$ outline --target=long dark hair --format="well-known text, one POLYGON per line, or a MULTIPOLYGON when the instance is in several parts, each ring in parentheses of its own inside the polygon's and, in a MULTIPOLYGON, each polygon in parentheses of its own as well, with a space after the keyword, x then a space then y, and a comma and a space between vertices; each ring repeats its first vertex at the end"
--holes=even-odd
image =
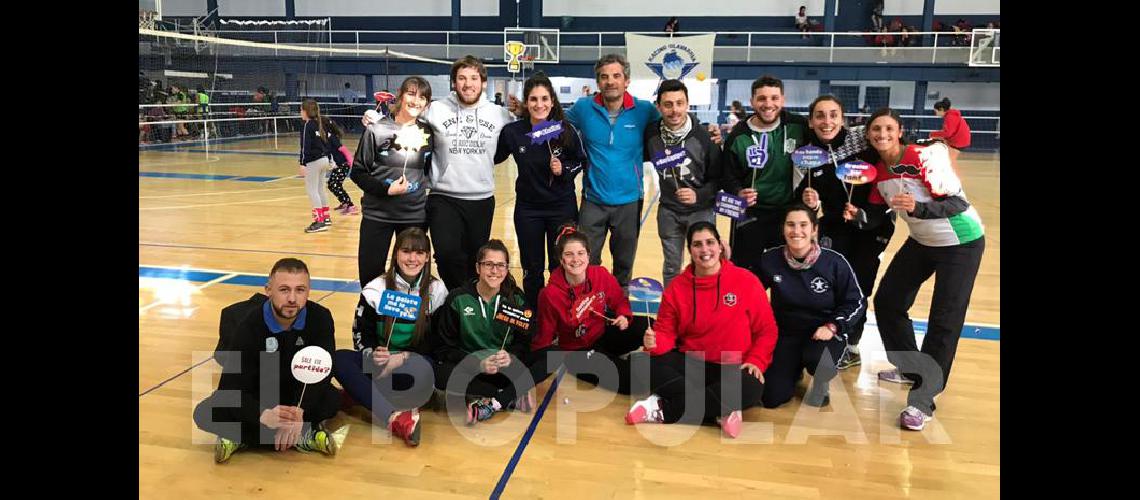
POLYGON ((323 142, 328 142, 329 132, 339 138, 343 136, 344 132, 340 126, 324 117, 320 114, 319 104, 314 99, 308 98, 302 101, 301 108, 309 118, 317 123, 320 134, 319 136, 323 142))
POLYGON ((503 253, 508 267, 504 280, 500 288, 500 293, 511 300, 516 300, 516 296, 521 296, 521 292, 509 268, 510 262, 510 253, 502 240, 496 239, 492 239, 478 249, 476 263, 482 262, 489 251, 497 251, 503 253))
POLYGON ((520 116, 522 121, 529 122, 531 116, 526 104, 530 94, 536 87, 544 87, 548 92, 551 99, 551 110, 547 120, 562 122, 564 130, 557 139, 552 140, 558 147, 564 150, 570 143, 570 134, 576 133, 570 123, 564 119, 564 112, 551 82, 544 72, 538 71, 525 81, 524 85, 523 100, 520 116))
MULTIPOLYGON (((411 285, 418 282, 421 304, 410 344, 416 347, 430 327, 431 293, 431 285, 436 279, 431 272, 431 243, 423 229, 416 227, 411 227, 402 231, 397 235, 388 270, 384 273, 385 289, 396 291, 396 277, 398 270, 398 254, 400 250, 417 251, 426 252, 426 261, 419 275, 411 285)), ((395 320, 392 316, 384 316, 384 327, 389 332, 395 320)))
POLYGON ((903 126, 900 114, 896 111, 888 107, 880 108, 870 115, 866 123, 865 134, 870 134, 871 130, 871 124, 876 119, 883 116, 887 116, 894 120, 898 124, 900 132, 900 137, 899 139, 900 145, 904 150, 908 144, 903 133, 903 126))

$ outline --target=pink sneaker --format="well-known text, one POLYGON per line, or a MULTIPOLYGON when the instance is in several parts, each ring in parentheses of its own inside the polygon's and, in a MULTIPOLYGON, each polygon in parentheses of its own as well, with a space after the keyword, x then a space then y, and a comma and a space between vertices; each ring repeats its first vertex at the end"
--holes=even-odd
POLYGON ((664 423, 663 413, 659 404, 659 397, 656 395, 651 395, 647 398, 636 402, 630 409, 625 418, 626 422, 631 425, 639 423, 664 423))
POLYGON ((742 424, 742 412, 739 410, 731 412, 727 417, 721 417, 717 419, 718 423, 721 427, 725 434, 732 438, 737 438, 741 432, 742 424))

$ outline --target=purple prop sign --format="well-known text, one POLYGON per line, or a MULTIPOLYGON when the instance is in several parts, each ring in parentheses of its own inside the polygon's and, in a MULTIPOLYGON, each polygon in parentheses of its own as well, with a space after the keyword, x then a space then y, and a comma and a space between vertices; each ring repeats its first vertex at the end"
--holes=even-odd
POLYGON ((796 149, 791 155, 791 159, 797 168, 804 170, 809 170, 820 166, 824 164, 828 161, 828 152, 816 146, 807 145, 796 149))
POLYGON ((718 192, 717 199, 715 205, 715 210, 717 214, 726 216, 734 219, 739 220, 745 217, 745 212, 747 208, 747 204, 746 199, 723 192, 718 192))
POLYGON ((546 143, 555 138, 559 137, 563 130, 563 126, 561 121, 553 121, 545 120, 532 127, 532 131, 524 135, 531 138, 532 144, 537 144, 546 143))
POLYGON ((687 158, 687 151, 682 148, 672 149, 667 147, 663 152, 654 154, 652 161, 655 169, 660 171, 681 166, 687 158))

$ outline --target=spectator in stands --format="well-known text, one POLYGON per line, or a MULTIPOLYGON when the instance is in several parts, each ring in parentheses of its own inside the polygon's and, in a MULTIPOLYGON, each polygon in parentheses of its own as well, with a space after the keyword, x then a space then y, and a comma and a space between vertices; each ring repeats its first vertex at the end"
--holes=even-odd
POLYGON ((139 104, 145 104, 149 96, 149 92, 151 87, 151 81, 145 76, 143 71, 139 71, 138 88, 139 96, 139 104))
POLYGON ((502 94, 501 92, 496 92, 495 94, 494 103, 497 105, 501 106, 503 105, 502 94))
POLYGON ((957 35, 953 38, 953 45, 960 46, 969 46, 969 37, 967 33, 972 30, 970 25, 965 19, 959 18, 952 28, 957 35))
POLYGON ((914 37, 910 33, 911 30, 905 26, 901 28, 901 34, 898 41, 897 46, 901 47, 905 47, 914 46, 916 41, 914 37))
POLYGON ((881 56, 887 56, 887 48, 895 46, 895 36, 890 34, 889 34, 887 26, 880 29, 880 33, 874 38, 874 46, 884 47, 881 50, 881 56))
POLYGON ((209 95, 205 93, 203 84, 199 84, 197 87, 197 102, 199 107, 199 111, 204 117, 209 111, 209 105, 210 99, 209 95))
POLYGON ((871 31, 876 32, 882 31, 883 23, 882 15, 884 7, 884 3, 883 0, 876 0, 876 1, 872 9, 871 19, 872 23, 871 31))
POLYGON ((668 33, 674 33, 674 34, 679 32, 679 22, 677 17, 673 15, 667 22, 663 30, 668 33))
POLYGON ((796 28, 802 33, 803 33, 802 38, 806 39, 808 37, 807 33, 811 30, 811 23, 806 13, 806 6, 801 5, 795 17, 794 23, 796 28))
POLYGON ((344 89, 340 92, 339 97, 341 103, 355 103, 357 97, 355 92, 351 90, 351 86, 350 82, 345 82, 344 89))
MULTIPOLYGON (((189 110, 184 104, 189 102, 188 97, 178 85, 172 84, 170 93, 167 98, 167 103, 172 104, 183 104, 178 106, 173 106, 172 110, 177 120, 184 120, 189 110)), ((190 135, 184 123, 177 123, 175 126, 175 133, 176 139, 190 135)))
POLYGON ((747 118, 747 114, 743 108, 742 103, 738 100, 734 100, 731 104, 729 114, 727 118, 727 123, 730 129, 735 126, 737 122, 747 118))
POLYGON ((590 85, 583 85, 582 90, 582 96, 580 97, 591 97, 593 94, 590 89, 590 85))

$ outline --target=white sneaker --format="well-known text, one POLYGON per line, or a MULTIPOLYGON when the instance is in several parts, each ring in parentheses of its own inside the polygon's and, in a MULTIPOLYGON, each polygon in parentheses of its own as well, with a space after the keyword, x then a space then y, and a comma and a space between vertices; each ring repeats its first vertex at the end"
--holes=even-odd
POLYGON ((627 423, 631 425, 639 423, 664 423, 663 413, 660 407, 659 401, 660 397, 654 394, 647 398, 636 402, 630 409, 625 418, 627 423))

